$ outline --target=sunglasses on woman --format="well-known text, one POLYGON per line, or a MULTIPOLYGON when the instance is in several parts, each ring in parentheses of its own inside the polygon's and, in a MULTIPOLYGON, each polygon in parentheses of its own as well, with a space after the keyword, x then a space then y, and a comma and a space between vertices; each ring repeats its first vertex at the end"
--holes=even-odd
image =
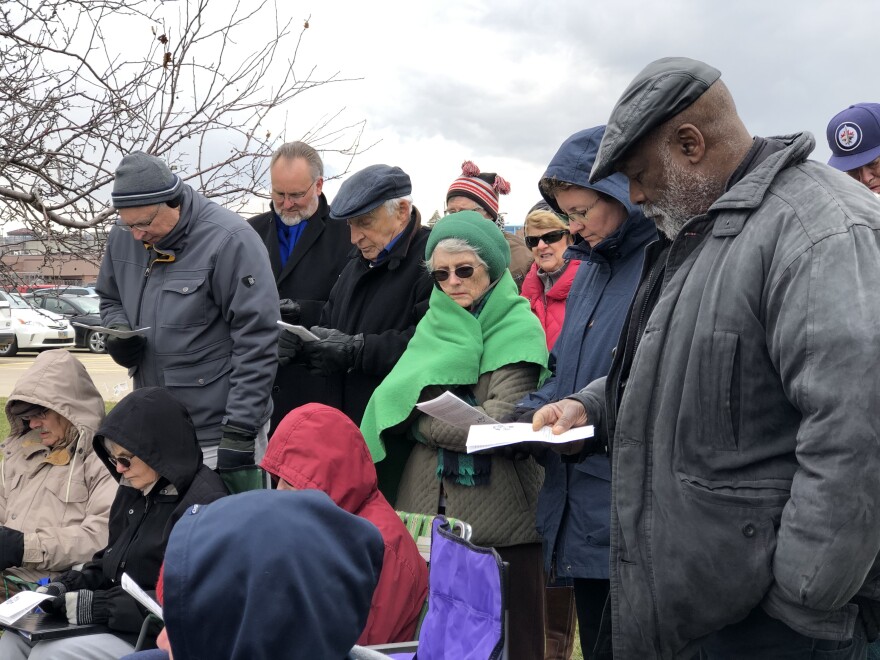
POLYGON ((120 456, 118 457, 109 454, 108 459, 114 467, 120 464, 123 468, 128 469, 131 467, 133 457, 120 456))
MULTIPOLYGON (((453 272, 460 279, 467 279, 473 276, 475 271, 479 266, 464 265, 455 268, 453 272)), ((436 282, 443 282, 449 279, 450 274, 450 270, 439 269, 431 271, 431 275, 436 282)))
POLYGON ((528 248, 532 249, 538 247, 539 242, 543 240, 545 244, 549 245, 559 241, 569 234, 568 230, 561 229, 549 232, 539 236, 526 236, 524 239, 528 248))

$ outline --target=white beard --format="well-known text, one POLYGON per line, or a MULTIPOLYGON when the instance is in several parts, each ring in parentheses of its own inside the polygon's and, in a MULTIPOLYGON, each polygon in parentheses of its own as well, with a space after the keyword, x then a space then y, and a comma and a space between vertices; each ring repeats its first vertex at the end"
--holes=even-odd
POLYGON ((287 226, 295 226, 301 223, 304 219, 301 213, 296 213, 295 217, 291 217, 291 214, 279 214, 279 217, 283 223, 287 226))

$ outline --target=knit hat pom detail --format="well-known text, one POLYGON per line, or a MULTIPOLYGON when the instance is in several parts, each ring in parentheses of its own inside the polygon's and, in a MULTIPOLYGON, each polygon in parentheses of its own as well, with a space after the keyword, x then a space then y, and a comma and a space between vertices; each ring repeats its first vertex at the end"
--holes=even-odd
POLYGON ((500 176, 496 175, 493 187, 499 195, 504 195, 509 194, 510 190, 510 185, 505 179, 500 176))
POLYGON ((471 177, 475 177, 480 174, 480 169, 471 161, 467 160, 462 163, 462 176, 471 177))

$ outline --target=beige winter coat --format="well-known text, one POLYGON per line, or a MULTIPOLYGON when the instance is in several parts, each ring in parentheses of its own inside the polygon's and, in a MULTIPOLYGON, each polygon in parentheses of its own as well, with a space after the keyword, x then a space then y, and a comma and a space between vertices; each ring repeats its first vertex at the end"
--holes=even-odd
POLYGON ((0 447, 0 524, 24 532, 24 566, 6 571, 29 582, 43 577, 52 577, 76 564, 90 560, 95 552, 105 547, 108 541, 108 522, 110 507, 117 489, 117 483, 93 451, 92 439, 104 416, 104 402, 83 365, 65 350, 53 350, 41 353, 17 382, 7 402, 6 413, 12 431, 0 447), (73 424, 69 458, 57 456, 47 461, 50 449, 42 445, 33 432, 25 432, 24 422, 10 414, 10 406, 15 400, 29 402, 54 410, 73 424))

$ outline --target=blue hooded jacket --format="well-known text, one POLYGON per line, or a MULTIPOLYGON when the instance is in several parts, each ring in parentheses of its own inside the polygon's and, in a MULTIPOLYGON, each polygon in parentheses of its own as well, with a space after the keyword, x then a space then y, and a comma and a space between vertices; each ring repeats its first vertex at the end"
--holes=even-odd
MULTIPOLYGON (((518 406, 534 409, 577 392, 595 379, 606 375, 640 277, 645 247, 658 237, 656 226, 630 202, 628 180, 619 172, 592 185, 588 177, 606 127, 598 126, 574 134, 563 142, 542 176, 597 191, 614 198, 626 208, 628 216, 617 230, 592 248, 583 240, 566 250, 566 258, 582 260, 567 299, 564 324, 551 354, 552 377, 537 391, 526 397, 518 406)), ((545 482, 538 499, 537 528, 544 541, 545 568, 549 571, 555 555, 556 574, 561 577, 608 579, 608 570, 611 466, 607 457, 593 456, 577 464, 563 464, 557 454, 549 452, 545 461, 545 482)), ((554 197, 543 196, 554 210, 560 211, 554 197)))
POLYGON ((211 660, 346 659, 365 625, 383 561, 384 545, 380 531, 371 523, 336 506, 326 494, 316 490, 290 491, 263 490, 227 497, 211 505, 191 507, 175 526, 167 547, 164 574, 164 617, 175 660, 211 660))

